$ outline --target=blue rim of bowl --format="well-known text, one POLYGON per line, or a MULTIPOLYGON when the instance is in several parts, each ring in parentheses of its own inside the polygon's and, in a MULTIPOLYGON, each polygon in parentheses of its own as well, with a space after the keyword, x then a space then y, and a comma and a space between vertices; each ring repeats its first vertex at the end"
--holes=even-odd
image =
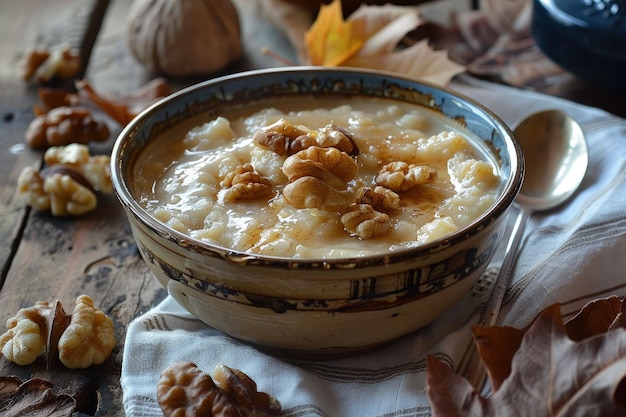
MULTIPOLYGON (((283 267, 289 269, 350 269, 378 265, 389 265, 438 252, 481 232, 488 227, 508 210, 521 188, 524 169, 524 161, 521 148, 510 128, 494 113, 478 102, 448 88, 385 71, 343 67, 339 68, 299 66, 254 70, 230 74, 198 83, 180 90, 145 109, 124 128, 116 140, 111 155, 111 179, 118 199, 125 209, 153 231, 165 239, 176 242, 188 250, 240 264, 253 264, 259 266, 283 267), (408 101, 439 111, 458 123, 465 124, 465 117, 451 117, 445 113, 446 102, 436 102, 428 92, 441 92, 457 104, 462 102, 467 110, 479 114, 493 121, 494 126, 481 133, 473 131, 475 135, 484 140, 492 138, 499 133, 504 138, 506 150, 511 156, 509 177, 496 201, 488 212, 484 213, 467 226, 442 238, 417 246, 388 253, 349 258, 294 258, 253 254, 201 241, 173 229, 153 217, 135 200, 124 176, 125 161, 120 156, 129 141, 125 138, 134 138, 151 119, 164 112, 165 118, 161 117, 157 123, 153 123, 150 133, 144 136, 144 141, 158 133, 159 125, 176 123, 163 109, 178 101, 184 114, 176 114, 183 120, 190 115, 197 115, 208 110, 198 110, 198 102, 190 104, 188 96, 202 96, 205 91, 213 91, 211 99, 203 98, 211 106, 240 101, 266 99, 279 91, 287 95, 322 92, 339 95, 390 98, 403 98, 393 94, 409 94, 415 97, 403 97, 408 101), (246 81, 252 78, 275 78, 284 77, 281 82, 265 83, 266 89, 253 90, 248 87, 246 81), (352 85, 346 90, 341 90, 342 77, 362 77, 360 85, 352 85), (339 85, 314 85, 319 78, 338 80, 339 85), (379 88, 369 87, 363 82, 362 78, 373 78, 379 82, 379 88), (237 87, 236 94, 230 94, 222 88, 225 83, 237 87), (408 86, 400 91, 386 91, 398 84, 408 86), (298 90, 308 85, 302 79, 309 79, 311 91, 298 90)), ((129 157, 128 161, 133 164, 133 159, 129 157)))

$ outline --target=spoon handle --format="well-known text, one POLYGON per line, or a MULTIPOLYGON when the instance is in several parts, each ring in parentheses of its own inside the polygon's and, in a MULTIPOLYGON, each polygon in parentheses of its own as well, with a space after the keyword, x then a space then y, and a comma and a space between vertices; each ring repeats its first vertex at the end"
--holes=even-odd
POLYGON ((525 227, 532 211, 524 207, 521 207, 512 229, 504 254, 503 261, 496 279, 494 283, 494 287, 487 303, 486 312, 480 325, 487 327, 495 325, 501 308, 505 293, 510 284, 517 253, 523 236, 525 227))
MULTIPOLYGON (((503 261, 493 287, 492 292, 487 302, 486 309, 482 319, 477 325, 485 327, 495 326, 506 291, 510 285, 510 283, 518 249, 520 245, 525 227, 531 214, 531 210, 527 208, 518 206, 520 209, 510 234, 504 254, 503 261)), ((476 343, 471 343, 470 350, 462 359, 457 370, 457 372, 464 376, 474 387, 480 391, 483 387, 486 375, 486 370, 478 354, 476 343)))

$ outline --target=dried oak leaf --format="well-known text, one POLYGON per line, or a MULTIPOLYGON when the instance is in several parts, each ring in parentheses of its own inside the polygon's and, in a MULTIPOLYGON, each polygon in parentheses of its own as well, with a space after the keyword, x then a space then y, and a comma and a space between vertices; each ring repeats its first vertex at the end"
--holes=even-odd
POLYGON ((510 374, 489 399, 483 398, 466 379, 456 374, 445 364, 432 356, 428 357, 428 395, 435 417, 462 416, 493 416, 508 415, 540 417, 545 416, 623 416, 626 412, 626 329, 621 327, 603 334, 597 334, 580 341, 574 341, 569 337, 560 312, 560 306, 556 304, 547 308, 539 314, 524 334, 519 348, 513 357, 510 374))
POLYGON ((65 394, 56 394, 52 391, 53 385, 48 381, 36 378, 33 378, 23 382, 19 378, 11 376, 0 376, 0 415, 7 417, 29 416, 34 417, 63 417, 73 415, 76 406, 76 402, 74 398, 65 394))
POLYGON ((444 85, 455 75, 464 71, 464 67, 448 59, 447 51, 434 51, 425 40, 414 44, 406 48, 400 48, 399 43, 405 36, 423 23, 417 7, 395 6, 389 4, 382 6, 363 5, 344 21, 340 0, 334 0, 329 6, 322 5, 317 19, 305 35, 305 44, 309 62, 306 64, 326 66, 349 66, 385 70, 444 85))
MULTIPOLYGON (((495 392, 504 380, 508 377, 511 372, 512 359, 520 346, 524 335, 524 331, 510 327, 502 327, 498 326, 486 327, 475 326, 472 330, 475 342, 482 361, 487 369, 492 388, 495 392)), ((571 319, 564 324, 568 337, 575 341, 580 341, 592 336, 604 333, 618 327, 625 327, 623 321, 623 311, 626 307, 617 296, 611 296, 606 298, 594 300, 588 303, 571 319)))

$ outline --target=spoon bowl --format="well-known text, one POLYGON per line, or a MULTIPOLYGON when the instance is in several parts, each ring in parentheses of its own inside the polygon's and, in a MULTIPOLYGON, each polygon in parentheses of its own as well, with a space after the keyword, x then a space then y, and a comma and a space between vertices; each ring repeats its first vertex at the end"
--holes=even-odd
POLYGON ((514 132, 522 147, 526 164, 526 169, 522 188, 517 197, 517 204, 535 210, 549 210, 565 202, 575 191, 583 180, 588 164, 588 151, 583 131, 576 121, 566 114, 558 110, 546 110, 534 114, 524 120, 515 128, 514 132))
MULTIPOLYGON (((514 264, 525 226, 533 212, 552 210, 567 201, 578 189, 585 175, 588 164, 588 150, 583 130, 578 123, 565 113, 559 110, 545 110, 530 115, 516 126, 514 133, 521 147, 525 162, 525 174, 521 188, 514 203, 519 209, 518 215, 512 229, 505 251, 502 264, 491 295, 488 301, 486 312, 480 326, 490 327, 496 324, 505 293, 510 284, 514 264)), ((457 371, 465 376, 479 390, 484 383, 486 374, 474 345, 474 349, 461 362, 457 371)))

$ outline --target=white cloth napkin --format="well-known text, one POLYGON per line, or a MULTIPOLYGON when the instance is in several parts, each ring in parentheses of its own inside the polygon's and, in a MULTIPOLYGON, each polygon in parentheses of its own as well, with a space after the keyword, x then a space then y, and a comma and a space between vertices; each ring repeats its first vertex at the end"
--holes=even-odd
MULTIPOLYGON (((281 402, 284 416, 365 417, 390 417, 427 416, 431 414, 426 392, 426 354, 432 354, 456 368, 464 352, 471 343, 471 326, 477 322, 488 296, 501 257, 498 253, 487 273, 459 303, 429 326, 374 352, 341 360, 300 362, 272 357, 212 329, 189 314, 170 297, 134 321, 129 326, 125 343, 121 379, 125 412, 130 417, 163 415, 156 401, 156 385, 162 370, 176 361, 190 361, 209 374, 220 363, 243 371, 257 382, 259 390, 269 393, 281 402)), ((533 111, 551 108, 563 109, 581 123, 586 134, 590 153, 590 164, 582 187, 575 197, 554 212, 535 214, 527 226, 514 274, 512 288, 508 291, 498 323, 523 328, 546 306, 560 301, 565 317, 571 316, 589 300, 612 295, 625 296, 626 290, 626 121, 600 110, 551 97, 461 77, 453 81, 451 88, 481 102, 512 126, 533 111)))

